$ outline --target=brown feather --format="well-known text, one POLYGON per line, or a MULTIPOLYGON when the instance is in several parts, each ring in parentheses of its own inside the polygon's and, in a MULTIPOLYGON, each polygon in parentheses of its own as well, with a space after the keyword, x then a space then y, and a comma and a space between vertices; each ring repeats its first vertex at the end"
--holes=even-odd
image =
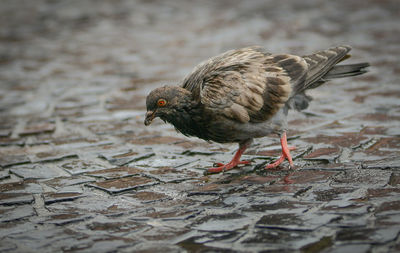
POLYGON ((281 108, 290 97, 293 87, 304 80, 307 69, 307 64, 301 57, 297 56, 284 54, 278 55, 271 55, 262 50, 258 47, 251 47, 233 51, 229 51, 219 56, 214 57, 198 66, 183 82, 182 87, 191 90, 195 98, 200 100, 206 110, 243 123, 248 122, 261 122, 269 119, 281 108))

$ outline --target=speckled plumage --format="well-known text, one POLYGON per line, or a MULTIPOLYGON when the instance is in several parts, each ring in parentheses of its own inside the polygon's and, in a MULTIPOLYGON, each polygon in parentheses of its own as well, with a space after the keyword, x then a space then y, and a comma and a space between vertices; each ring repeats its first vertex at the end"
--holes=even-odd
POLYGON ((255 46, 229 51, 214 57, 198 65, 182 82, 181 86, 166 86, 153 90, 147 98, 147 111, 146 124, 149 124, 154 117, 158 117, 174 125, 177 130, 186 135, 193 136, 222 143, 231 142, 243 142, 272 133, 280 133, 286 129, 286 116, 288 109, 303 109, 307 107, 310 98, 304 94, 304 90, 317 87, 330 78, 358 75, 365 72, 363 68, 368 67, 367 63, 338 66, 334 66, 346 57, 350 50, 350 46, 340 46, 317 52, 304 57, 287 54, 270 54, 260 47, 255 46), (156 106, 159 98, 167 99, 167 104, 163 107, 156 106))

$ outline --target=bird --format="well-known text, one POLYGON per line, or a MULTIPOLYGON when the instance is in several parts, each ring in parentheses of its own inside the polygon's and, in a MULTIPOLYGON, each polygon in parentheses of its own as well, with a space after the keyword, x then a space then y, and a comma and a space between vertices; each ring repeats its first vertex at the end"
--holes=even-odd
POLYGON ((144 123, 147 127, 154 119, 158 117, 174 126, 177 131, 187 136, 194 136, 207 141, 212 141, 220 143, 238 143, 239 147, 231 161, 225 164, 217 163, 215 167, 208 169, 208 173, 216 173, 226 171, 236 167, 241 164, 248 164, 251 162, 240 160, 241 156, 251 144, 253 139, 276 133, 280 138, 282 153, 279 159, 265 167, 267 169, 276 168, 287 159, 290 167, 295 168, 290 152, 296 147, 289 147, 287 141, 287 119, 288 111, 292 109, 299 111, 306 109, 312 99, 305 91, 319 86, 332 79, 355 76, 360 75, 367 72, 366 68, 370 66, 367 62, 352 64, 337 64, 351 57, 349 53, 351 47, 347 45, 341 45, 302 56, 283 53, 271 54, 262 46, 252 46, 231 50, 213 57, 199 64, 177 85, 162 86, 151 91, 146 98, 146 111, 144 123))

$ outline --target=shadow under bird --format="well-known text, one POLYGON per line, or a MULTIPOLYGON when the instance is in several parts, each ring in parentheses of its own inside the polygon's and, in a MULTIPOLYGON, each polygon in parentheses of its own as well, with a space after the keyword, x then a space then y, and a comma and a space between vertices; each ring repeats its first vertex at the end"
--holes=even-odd
POLYGON ((270 54, 264 48, 256 46, 229 51, 211 58, 197 66, 182 82, 180 86, 164 86, 151 91, 146 100, 147 111, 144 123, 149 126, 156 116, 173 125, 178 131, 187 136, 195 136, 204 140, 225 143, 238 142, 239 148, 231 161, 226 164, 219 163, 217 167, 211 168, 207 172, 219 172, 229 170, 240 164, 247 164, 251 162, 240 160, 241 156, 251 143, 253 139, 275 133, 279 135, 282 149, 282 154, 278 160, 265 168, 275 168, 287 159, 292 169, 294 166, 290 152, 294 147, 288 147, 286 134, 287 124, 286 118, 289 109, 302 110, 308 107, 311 98, 305 94, 306 90, 315 88, 331 79, 354 76, 365 73, 369 63, 364 63, 341 65, 335 65, 351 56, 347 53, 351 50, 350 46, 342 45, 313 53, 305 56, 300 56, 288 54, 270 54))

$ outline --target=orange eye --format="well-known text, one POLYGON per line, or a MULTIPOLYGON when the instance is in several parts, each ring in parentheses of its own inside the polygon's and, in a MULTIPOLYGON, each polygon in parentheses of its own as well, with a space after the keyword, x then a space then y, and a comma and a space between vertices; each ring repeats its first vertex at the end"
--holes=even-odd
POLYGON ((162 99, 160 99, 157 101, 157 105, 161 107, 166 105, 166 100, 162 99))

